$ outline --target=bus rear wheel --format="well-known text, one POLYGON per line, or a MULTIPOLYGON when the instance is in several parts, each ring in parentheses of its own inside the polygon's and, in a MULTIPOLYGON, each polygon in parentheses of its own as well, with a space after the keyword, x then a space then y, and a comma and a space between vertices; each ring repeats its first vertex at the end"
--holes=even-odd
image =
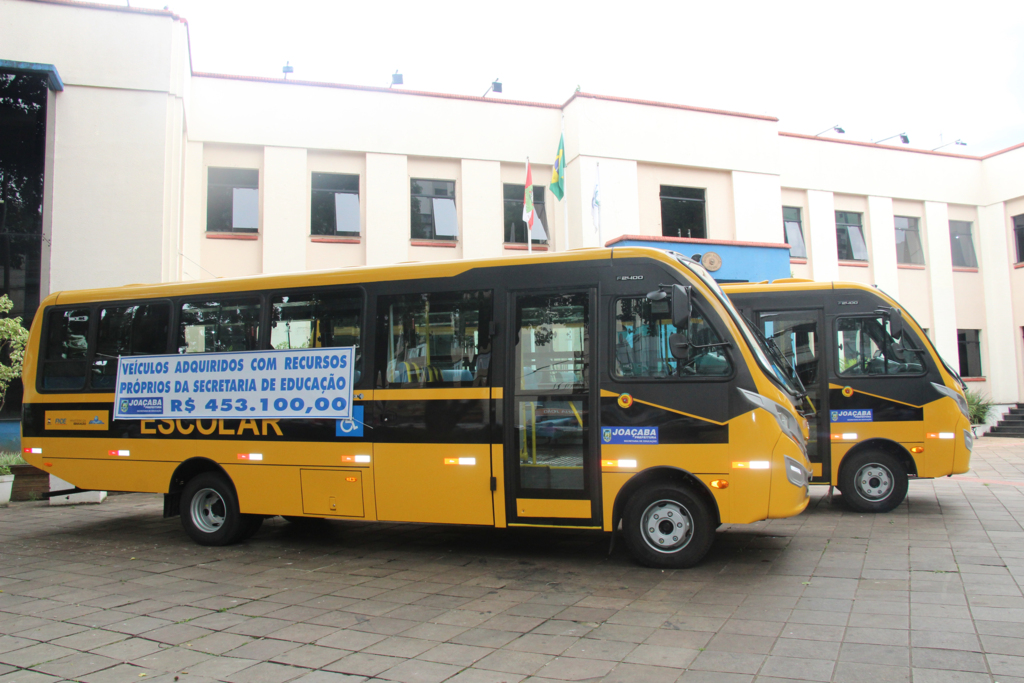
POLYGON ((896 457, 882 451, 870 450, 855 455, 844 460, 839 477, 838 486, 846 503, 855 511, 878 513, 888 512, 896 508, 906 497, 908 490, 908 477, 902 465, 896 457))
POLYGON ((626 544, 632 559, 646 566, 660 568, 684 568, 693 566, 705 557, 714 539, 716 525, 706 504, 690 490, 675 486, 658 485, 642 489, 631 497, 626 506, 623 518, 623 527, 626 544))
MULTIPOLYGON (((254 521, 257 516, 241 514, 234 489, 223 475, 213 472, 203 472, 187 482, 181 494, 181 519, 184 530, 197 544, 211 546, 224 546, 243 540, 257 531, 260 525, 254 521)), ((261 516, 258 523, 262 523, 261 516)))

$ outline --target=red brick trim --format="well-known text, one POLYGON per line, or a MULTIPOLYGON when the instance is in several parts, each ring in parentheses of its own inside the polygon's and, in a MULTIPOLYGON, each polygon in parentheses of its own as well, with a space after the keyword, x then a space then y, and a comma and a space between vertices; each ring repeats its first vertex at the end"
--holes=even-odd
POLYGON ((808 263, 808 259, 804 258, 794 258, 790 257, 790 263, 793 264, 798 264, 802 265, 808 263))
POLYGON ((897 269, 920 270, 925 270, 927 266, 918 264, 897 264, 897 269))
POLYGON ((911 148, 899 146, 833 138, 828 138, 796 133, 791 133, 779 131, 779 136, 849 145, 888 150, 937 156, 970 160, 981 160, 987 157, 967 155, 945 152, 911 148))
POLYGON ((964 267, 953 267, 953 272, 976 273, 980 272, 978 268, 964 267))
POLYGON ((863 261, 859 261, 839 260, 838 263, 839 266, 850 267, 869 268, 869 262, 863 261))
POLYGON ((322 236, 311 236, 310 241, 316 243, 327 243, 350 244, 361 244, 361 238, 355 237, 348 237, 326 236, 320 235, 322 236))
MULTIPOLYGON (((526 244, 516 243, 504 243, 502 247, 506 250, 516 250, 527 251, 528 249, 526 244)), ((536 244, 532 245, 532 251, 548 251, 549 247, 548 245, 541 245, 536 244)))
POLYGON ((411 240, 409 245, 416 247, 430 247, 453 248, 457 246, 457 241, 427 240, 411 240))
POLYGON ((1024 268, 1024 262, 1022 262, 1014 264, 1014 269, 1017 269, 1024 268))
POLYGON ((774 243, 707 239, 699 238, 682 238, 651 235, 622 235, 606 242, 605 246, 609 247, 619 242, 626 241, 642 241, 715 245, 738 246, 749 246, 775 248, 789 249, 791 245, 783 243, 774 243))
POLYGON ((259 239, 259 233, 234 233, 226 232, 222 233, 218 232, 205 232, 206 239, 246 240, 253 241, 259 239))
POLYGON ((960 377, 965 382, 983 382, 987 381, 987 377, 960 377))
POLYGON ((778 118, 772 116, 751 114, 738 112, 662 102, 593 94, 577 91, 562 105, 562 109, 577 98, 585 98, 616 102, 676 109, 698 112, 755 119, 774 122, 778 122, 778 118))

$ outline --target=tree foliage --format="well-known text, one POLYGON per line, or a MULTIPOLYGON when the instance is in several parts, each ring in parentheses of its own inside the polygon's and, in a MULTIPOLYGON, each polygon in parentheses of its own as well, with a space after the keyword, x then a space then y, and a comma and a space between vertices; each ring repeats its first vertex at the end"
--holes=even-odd
POLYGON ((9 387, 13 381, 21 377, 25 350, 29 336, 29 331, 22 326, 22 317, 6 317, 13 308, 13 303, 7 294, 0 296, 0 312, 4 317, 0 318, 0 408, 2 408, 9 387))

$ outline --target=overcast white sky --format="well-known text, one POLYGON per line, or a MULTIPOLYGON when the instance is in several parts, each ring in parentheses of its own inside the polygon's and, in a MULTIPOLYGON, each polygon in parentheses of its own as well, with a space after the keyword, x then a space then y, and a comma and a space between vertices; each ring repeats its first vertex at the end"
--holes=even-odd
POLYGON ((928 149, 961 138, 967 147, 949 146, 943 150, 982 155, 1024 141, 1024 4, 1023 0, 931 2, 730 2, 719 0, 660 2, 436 2, 216 0, 131 0, 132 6, 168 7, 189 21, 194 70, 279 78, 286 59, 295 67, 294 78, 384 87, 398 68, 408 89, 481 95, 496 76, 504 83, 503 97, 562 104, 579 85, 586 92, 646 99, 777 116, 783 131, 814 134, 837 123, 846 130, 846 140, 874 141, 906 131, 913 147, 928 149))

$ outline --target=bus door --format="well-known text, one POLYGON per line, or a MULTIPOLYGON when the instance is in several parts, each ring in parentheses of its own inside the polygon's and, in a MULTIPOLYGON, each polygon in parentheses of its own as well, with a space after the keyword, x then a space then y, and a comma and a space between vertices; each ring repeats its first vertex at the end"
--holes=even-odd
POLYGON ((561 290, 511 292, 509 297, 510 365, 504 390, 504 450, 507 518, 509 524, 599 527, 601 518, 599 450, 595 430, 598 389, 595 375, 596 295, 593 289, 561 290))
POLYGON ((809 433, 807 452, 815 475, 812 481, 829 482, 831 468, 831 456, 829 413, 827 402, 827 380, 822 357, 823 350, 821 333, 824 328, 823 310, 819 309, 784 311, 761 311, 758 315, 760 327, 766 338, 774 342, 787 362, 795 369, 807 392, 807 396, 801 409, 814 412, 808 415, 809 433))

